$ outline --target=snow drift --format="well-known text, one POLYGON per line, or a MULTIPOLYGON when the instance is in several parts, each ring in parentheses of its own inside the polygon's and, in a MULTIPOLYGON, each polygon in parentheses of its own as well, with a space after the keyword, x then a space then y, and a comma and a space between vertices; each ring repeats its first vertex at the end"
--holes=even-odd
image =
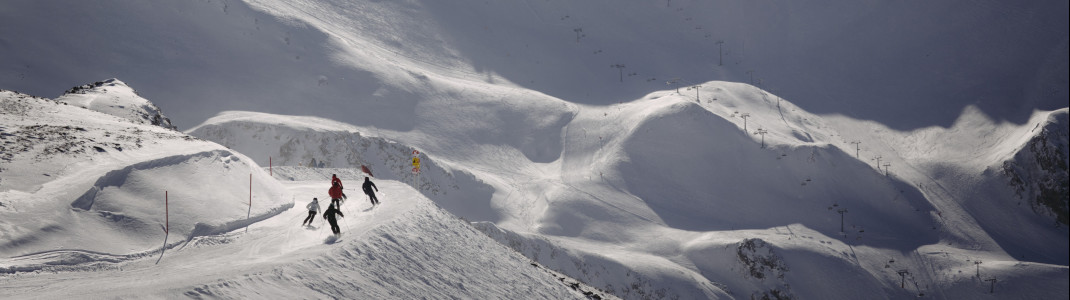
MULTIPOLYGON (((91 254, 120 257, 137 256, 166 247, 165 234, 184 240, 197 235, 214 234, 231 230, 275 214, 292 205, 286 190, 248 158, 216 144, 197 139, 141 118, 153 105, 116 80, 110 80, 108 85, 102 85, 81 94, 69 94, 56 100, 31 97, 7 91, 2 91, 5 154, 8 158, 0 163, 1 184, 5 191, 2 197, 4 221, 0 228, 5 238, 0 250, 4 255, 30 261, 58 252, 91 254), (79 101, 83 94, 98 97, 97 101, 79 101), (68 104, 83 104, 107 114, 68 104)), ((166 120, 165 116, 157 114, 153 119, 166 120)))

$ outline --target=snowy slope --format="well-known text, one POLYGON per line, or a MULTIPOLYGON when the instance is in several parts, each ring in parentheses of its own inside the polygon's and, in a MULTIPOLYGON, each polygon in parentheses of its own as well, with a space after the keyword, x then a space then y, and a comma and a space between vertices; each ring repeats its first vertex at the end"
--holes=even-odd
MULTIPOLYGON (((1059 185, 1058 155, 1039 154, 1032 145, 1065 137, 1065 124, 1067 52, 1066 2, 945 1, 928 3, 867 1, 849 4, 716 1, 614 2, 531 1, 389 2, 333 1, 209 1, 75 3, 5 2, 0 13, 0 36, 0 87, 46 94, 96 78, 122 77, 167 110, 183 128, 215 116, 189 132, 227 146, 245 163, 303 165, 315 158, 350 182, 363 179, 356 165, 370 165, 377 178, 413 182, 407 160, 412 149, 423 151, 427 169, 417 182, 418 192, 454 214, 479 223, 485 233, 544 265, 626 298, 735 298, 789 296, 804 298, 905 298, 922 294, 944 298, 1001 297, 985 294, 987 279, 997 278, 996 290, 1034 298, 1066 298, 1068 235, 1065 223, 1032 200, 1059 185)), ((140 179, 114 180, 174 162, 161 155, 146 155, 98 170, 64 192, 69 205, 96 188, 115 201, 133 201, 120 183, 137 191, 140 179)), ((8 198, 54 187, 52 178, 22 166, 5 172, 0 187, 8 198)), ((129 149, 131 144, 97 138, 99 150, 129 149)), ((276 179, 299 180, 307 170, 283 168, 276 179)), ((46 170, 62 170, 69 162, 41 160, 46 170)), ((39 132, 79 132, 78 126, 62 129, 30 126, 39 132)), ((71 150, 71 146, 47 147, 43 153, 71 150)), ((200 156, 183 152, 177 156, 195 162, 200 156)), ((1052 142, 1046 152, 1058 154, 1060 143, 1052 142)), ((76 202, 92 210, 97 200, 76 202)), ((174 166, 167 173, 191 170, 174 166)))
POLYGON ((0 58, 0 87, 48 97, 70 86, 101 78, 123 78, 163 108, 180 128, 187 129, 223 110, 240 110, 292 115, 315 115, 358 125, 407 130, 421 122, 411 119, 428 101, 465 100, 465 96, 427 89, 426 82, 439 76, 525 88, 575 103, 607 104, 634 99, 666 87, 675 77, 683 87, 712 80, 747 82, 789 97, 812 112, 872 120, 898 130, 950 125, 965 107, 974 106, 995 119, 1024 124, 1034 108, 1051 110, 1063 107, 1068 96, 1068 4, 1062 1, 1007 2, 998 0, 919 2, 873 0, 846 4, 835 1, 808 2, 694 1, 588 1, 536 0, 478 1, 371 1, 303 0, 195 1, 68 3, 12 0, 0 7, 0 35, 5 55, 0 58))
MULTIPOLYGON (((19 257, 26 261, 33 262, 42 257, 116 256, 135 255, 160 248, 166 236, 172 231, 171 242, 230 230, 274 214, 291 204, 284 200, 287 192, 246 157, 210 142, 202 141, 172 130, 92 111, 60 102, 3 91, 4 160, 0 166, 4 221, 2 227, 4 241, 0 251, 7 257, 19 257), (260 193, 254 197, 257 204, 249 208, 249 191, 254 188, 260 193)), ((34 263, 8 262, 3 265, 9 270, 18 270, 34 263)), ((128 115, 113 108, 112 113, 128 115)), ((141 107, 130 107, 136 114, 141 107)))
POLYGON ((1050 216, 1057 223, 1067 224, 1069 211, 1067 201, 1070 201, 1069 188, 1062 183, 1067 182, 1070 145, 1068 141, 1068 110, 1064 109, 1048 114, 1046 120, 1038 121, 1030 132, 1036 132, 1028 142, 1022 144, 1017 150, 1013 159, 1006 159, 1003 165, 1003 173, 1010 177, 1019 198, 1028 202, 1033 210, 1040 214, 1050 216))
MULTIPOLYGON (((224 112, 189 130, 188 134, 219 143, 227 147, 257 158, 264 164, 273 164, 279 166, 307 166, 314 161, 317 167, 333 169, 348 187, 354 188, 368 176, 406 182, 414 185, 444 208, 474 220, 498 219, 498 212, 488 205, 491 194, 490 187, 478 182, 469 171, 455 171, 455 167, 440 164, 427 154, 421 154, 421 172, 418 176, 412 172, 413 151, 423 151, 382 137, 370 136, 378 133, 346 124, 320 118, 275 115, 262 113, 240 112, 224 112), (468 187, 464 193, 456 193, 461 185, 468 187), (367 168, 372 174, 362 173, 362 167, 367 168), (471 203, 480 200, 481 204, 471 203)), ((308 176, 284 167, 274 173, 277 180, 291 180, 308 176)))
POLYGON ((141 97, 131 88, 115 78, 75 87, 69 90, 62 96, 56 99, 56 101, 128 119, 137 123, 155 125, 170 129, 177 129, 156 105, 141 97))
MULTIPOLYGON (((1067 268, 1058 256, 1068 250, 1056 244, 1030 252, 1029 259, 1015 260, 1028 244, 1065 238, 1065 230, 1031 221, 1016 228, 1031 233, 1028 238, 1012 238, 974 218, 1005 210, 1000 206, 962 208, 955 195, 933 195, 923 187, 931 182, 924 160, 917 167, 891 156, 898 172, 854 156, 854 146, 823 118, 803 111, 788 101, 747 85, 711 81, 697 92, 711 98, 697 103, 692 96, 665 90, 628 103, 605 107, 581 107, 563 131, 560 159, 546 163, 527 161, 516 151, 502 153, 475 146, 463 153, 424 152, 432 156, 424 162, 451 167, 421 183, 421 192, 455 214, 482 222, 480 228, 497 240, 554 269, 626 298, 709 298, 775 295, 829 298, 839 284, 811 274, 852 274, 855 287, 839 297, 846 299, 882 294, 891 297, 956 290, 949 298, 980 295, 983 290, 965 288, 971 263, 981 257, 991 264, 1010 263, 1032 271, 995 268, 989 275, 1009 280, 1001 288, 1016 291, 1040 289, 1059 296, 1063 291, 1041 288, 1065 280, 1067 268), (921 283, 912 289, 895 288, 899 270, 913 270, 910 279, 921 283), (439 195, 428 186, 449 186, 448 193, 439 195)), ((366 155, 392 148, 385 160, 364 160, 380 172, 406 175, 409 166, 379 162, 404 160, 410 148, 363 135, 372 130, 313 118, 228 112, 191 130, 192 134, 229 143, 234 150, 286 156, 294 153, 292 145, 309 145, 297 152, 321 155, 366 155)), ((967 181, 939 181, 935 184, 965 184, 1006 179, 997 173, 970 174, 967 181)), ((1019 209, 1013 218, 1036 220, 1037 214, 1019 209)), ((1002 194, 979 196, 977 202, 991 203, 1002 194)), ((978 149, 979 157, 1006 148, 978 149)), ((1010 136, 1025 128, 1020 126, 1006 129, 1010 136)), ((344 162, 331 167, 357 167, 344 162)), ((1010 186, 991 189, 1009 193, 1010 186)))
MULTIPOLYGON (((75 265, 65 262, 46 267, 44 272, 17 273, 0 278, 6 295, 15 297, 60 298, 75 295, 92 298, 163 298, 186 297, 235 298, 261 297, 270 298, 409 298, 430 297, 559 299, 584 298, 586 293, 608 300, 613 297, 532 264, 522 256, 496 243, 458 219, 441 210, 400 182, 378 181, 383 193, 383 205, 374 209, 361 201, 354 201, 342 207, 347 216, 341 220, 344 234, 340 240, 329 239, 329 230, 318 216, 312 229, 297 226, 305 215, 304 208, 292 208, 275 217, 255 224, 248 230, 196 237, 183 245, 142 259, 120 259, 75 265), (90 271, 93 276, 82 276, 90 271)), ((323 181, 301 178, 286 185, 295 195, 317 193, 323 181)))
MULTIPOLYGON (((0 165, 5 190, 0 193, 0 254, 0 297, 7 299, 85 297, 92 298, 257 297, 280 298, 413 298, 426 296, 472 298, 611 299, 615 297, 536 264, 486 236, 437 206, 402 182, 377 179, 382 205, 373 210, 356 191, 343 208, 344 237, 333 239, 320 216, 311 228, 297 226, 306 215, 304 204, 313 197, 324 198, 330 170, 286 166, 286 183, 274 179, 247 157, 222 146, 173 131, 46 99, 0 90, 4 159, 0 165)), ((357 169, 342 169, 344 179, 357 169)), ((120 110, 110 110, 111 114, 128 115, 120 110)))

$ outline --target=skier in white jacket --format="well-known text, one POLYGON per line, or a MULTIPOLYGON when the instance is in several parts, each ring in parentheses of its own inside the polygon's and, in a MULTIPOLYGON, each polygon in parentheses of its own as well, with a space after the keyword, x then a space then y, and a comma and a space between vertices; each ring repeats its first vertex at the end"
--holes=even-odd
POLYGON ((302 226, 306 225, 311 226, 313 220, 319 209, 318 199, 313 197, 313 201, 309 203, 306 207, 309 211, 309 213, 305 220, 303 221, 302 226))

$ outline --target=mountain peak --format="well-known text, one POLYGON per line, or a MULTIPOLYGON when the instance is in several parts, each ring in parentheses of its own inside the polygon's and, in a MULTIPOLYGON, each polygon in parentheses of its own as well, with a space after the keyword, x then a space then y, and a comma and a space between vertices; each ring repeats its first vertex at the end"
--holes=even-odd
POLYGON ((112 78, 105 80, 73 87, 67 90, 62 96, 58 97, 56 101, 108 114, 133 121, 137 123, 150 124, 174 130, 178 130, 155 104, 137 94, 135 90, 119 79, 112 78))

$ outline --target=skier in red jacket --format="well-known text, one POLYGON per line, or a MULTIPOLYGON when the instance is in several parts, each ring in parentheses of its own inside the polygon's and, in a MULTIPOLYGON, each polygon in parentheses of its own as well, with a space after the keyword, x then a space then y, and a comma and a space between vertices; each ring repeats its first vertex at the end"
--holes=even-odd
POLYGON ((332 178, 331 180, 332 182, 332 186, 335 182, 336 183, 341 187, 339 188, 344 188, 344 187, 341 181, 336 175, 337 174, 332 174, 332 178))
POLYGON ((333 182, 331 187, 328 192, 332 200, 331 204, 340 207, 340 204, 343 199, 347 198, 345 194, 342 191, 342 185, 338 182, 333 182))

